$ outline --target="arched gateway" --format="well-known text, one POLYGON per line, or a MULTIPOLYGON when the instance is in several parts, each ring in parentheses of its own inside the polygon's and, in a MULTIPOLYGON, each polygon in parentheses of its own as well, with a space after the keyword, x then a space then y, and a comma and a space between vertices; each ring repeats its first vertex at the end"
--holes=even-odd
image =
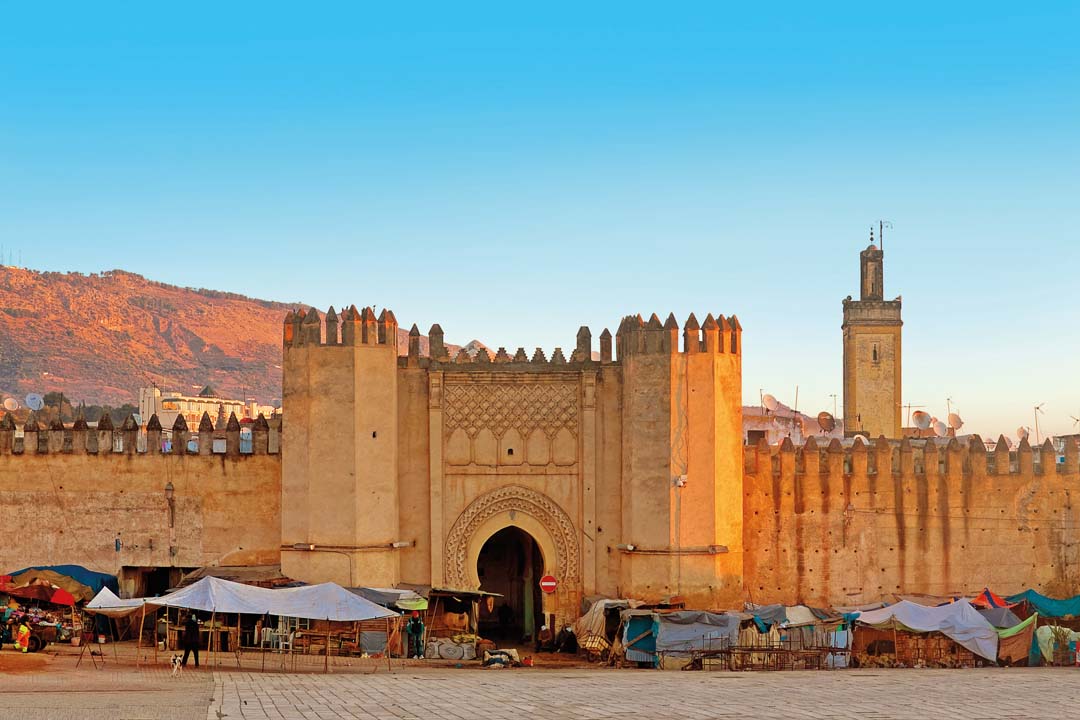
POLYGON ((445 582, 447 586, 459 588, 476 588, 480 586, 477 568, 477 562, 485 542, 499 531, 509 527, 517 527, 530 535, 539 546, 543 560, 545 573, 554 574, 567 588, 576 588, 580 583, 580 547, 576 530, 569 516, 550 498, 540 492, 516 485, 507 485, 482 495, 469 504, 457 519, 447 536, 445 558, 445 582))

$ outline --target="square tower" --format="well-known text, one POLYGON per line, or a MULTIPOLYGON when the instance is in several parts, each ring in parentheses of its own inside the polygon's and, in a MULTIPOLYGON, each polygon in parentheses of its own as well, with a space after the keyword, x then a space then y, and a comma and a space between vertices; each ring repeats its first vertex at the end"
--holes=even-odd
POLYGON ((901 299, 884 300, 883 265, 883 251, 876 246, 871 230, 870 245, 860 253, 861 296, 857 301, 848 296, 843 302, 843 373, 844 427, 846 435, 865 434, 871 437, 885 436, 891 438, 901 438, 901 299))

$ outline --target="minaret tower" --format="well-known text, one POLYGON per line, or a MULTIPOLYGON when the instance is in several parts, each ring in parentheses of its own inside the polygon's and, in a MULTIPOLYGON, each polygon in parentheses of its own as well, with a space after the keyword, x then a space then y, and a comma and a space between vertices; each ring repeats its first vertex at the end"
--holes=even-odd
POLYGON ((844 427, 846 435, 863 434, 876 438, 881 435, 891 438, 901 438, 901 298, 884 300, 883 251, 876 243, 871 229, 869 246, 860 253, 861 292, 859 301, 848 296, 843 302, 843 381, 844 427))

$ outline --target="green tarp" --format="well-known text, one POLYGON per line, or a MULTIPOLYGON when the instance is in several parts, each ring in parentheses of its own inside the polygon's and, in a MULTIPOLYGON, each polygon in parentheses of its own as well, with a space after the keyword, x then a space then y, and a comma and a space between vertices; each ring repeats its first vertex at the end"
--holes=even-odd
POLYGON ((1080 595, 1064 599, 1051 598, 1029 589, 1021 593, 1007 597, 1008 602, 1013 603, 1026 601, 1045 618, 1064 618, 1074 616, 1080 616, 1080 595))

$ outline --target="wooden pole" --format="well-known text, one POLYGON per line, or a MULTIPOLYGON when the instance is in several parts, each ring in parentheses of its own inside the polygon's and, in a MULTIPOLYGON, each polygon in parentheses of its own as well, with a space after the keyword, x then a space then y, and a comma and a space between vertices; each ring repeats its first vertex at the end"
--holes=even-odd
MULTIPOLYGON (((392 672, 391 655, 391 643, 390 620, 389 616, 386 617, 386 645, 385 649, 388 665, 388 672, 392 672)), ((357 636, 358 645, 360 640, 360 635, 358 631, 357 636)))
POLYGON ((112 619, 115 639, 113 643, 112 643, 114 651, 114 662, 118 662, 118 654, 117 645, 119 641, 119 631, 118 624, 114 618, 112 619))
POLYGON ((141 643, 145 621, 146 609, 145 602, 142 607, 141 617, 136 651, 136 663, 137 667, 141 665, 141 643))
MULTIPOLYGON (((158 659, 158 642, 156 632, 156 624, 157 620, 156 615, 157 610, 155 607, 154 616, 153 645, 154 645, 154 664, 157 665, 158 659)), ((145 602, 144 604, 144 613, 145 611, 145 602)))
POLYGON ((214 649, 215 644, 214 641, 214 625, 216 617, 216 609, 212 611, 212 615, 210 623, 210 629, 208 637, 208 647, 211 657, 211 665, 214 665, 214 659, 217 657, 214 649))
POLYGON ((263 620, 263 625, 260 630, 259 640, 261 651, 261 672, 265 672, 265 639, 267 615, 264 613, 263 620))
POLYGON ((165 606, 166 620, 165 624, 166 628, 166 633, 165 648, 167 654, 170 651, 169 642, 169 610, 168 606, 165 606))
POLYGON ((330 621, 327 617, 327 626, 325 644, 324 653, 325 651, 324 673, 328 673, 329 655, 330 633, 330 621))

